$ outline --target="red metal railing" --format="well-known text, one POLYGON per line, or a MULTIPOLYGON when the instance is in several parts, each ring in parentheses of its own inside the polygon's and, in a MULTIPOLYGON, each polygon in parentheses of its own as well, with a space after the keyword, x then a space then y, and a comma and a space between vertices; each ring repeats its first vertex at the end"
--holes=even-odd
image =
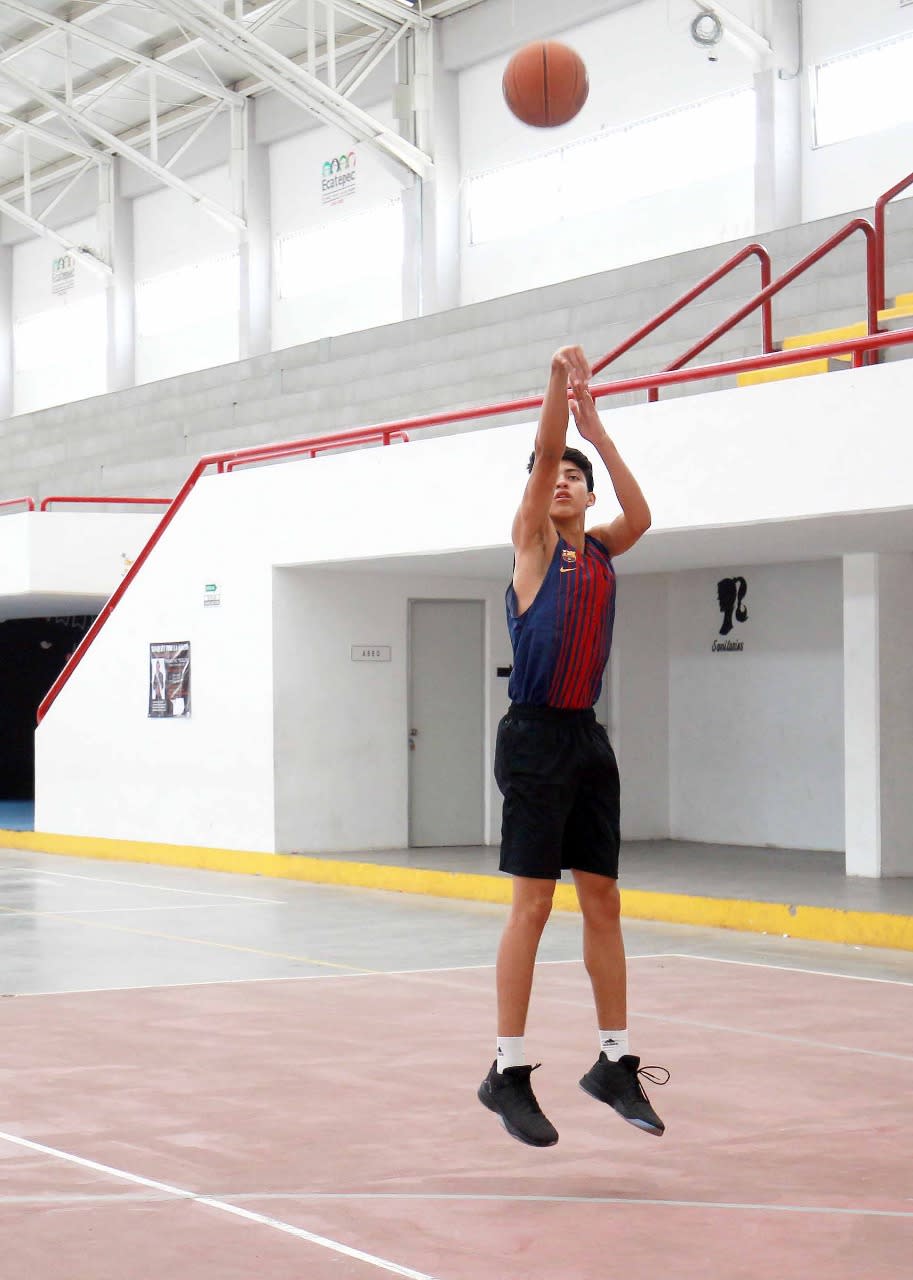
MULTIPOLYGON (((857 231, 863 232, 866 242, 866 296, 867 330, 869 335, 876 334, 878 326, 877 278, 877 249, 875 229, 868 220, 856 217, 764 289, 666 368, 666 373, 681 369, 757 308, 766 305, 777 294, 857 231)), ((863 363, 864 352, 854 352, 854 365, 863 363)), ((652 390, 649 397, 651 401, 658 399, 658 387, 652 390)), ((807 354, 812 348, 802 348, 807 354)))
POLYGON ((35 503, 33 498, 29 497, 23 497, 19 498, 15 498, 0 500, 0 508, 8 508, 25 504, 27 511, 33 512, 35 509, 35 503))
MULTIPOLYGON (((902 330, 891 333, 881 333, 805 348, 740 358, 717 364, 641 376, 591 387, 594 398, 687 383, 808 360, 815 356, 852 354, 855 360, 870 351, 913 342, 913 330, 902 330)), ((210 466, 264 459, 265 446, 254 447, 204 456, 199 460, 148 541, 39 706, 37 719, 40 723, 92 643, 203 474, 210 466)), ((369 430, 378 435, 393 437, 404 432, 452 422, 468 421, 541 407, 543 396, 537 396, 514 401, 406 419, 350 433, 357 437, 369 430)), ((279 460, 319 447, 324 436, 275 445, 273 457, 279 460)), ((346 433, 336 436, 337 445, 346 433)))
MULTIPOLYGON (((706 276, 693 287, 592 366, 592 373, 596 375, 648 336, 750 257, 755 256, 760 260, 760 275, 762 291, 771 283, 772 267, 770 255, 764 246, 753 243, 746 246, 714 271, 706 276)), ((768 298, 763 304, 762 317, 762 349, 765 354, 773 350, 771 302, 768 298)))
POLYGON ((315 442, 284 444, 273 444, 259 447, 261 451, 257 453, 255 445, 244 458, 217 464, 217 471, 230 473, 237 467, 260 462, 303 455, 314 458, 320 453, 350 446, 370 443, 391 444, 394 440, 408 444, 409 438, 405 432, 381 427, 354 430, 321 437, 315 442))
POLYGON ((875 203, 874 212, 874 221, 877 251, 876 303, 879 311, 884 309, 886 304, 886 207, 894 198, 913 185, 913 173, 911 173, 881 195, 875 203))
POLYGON ((98 496, 51 495, 43 499, 40 504, 40 512, 48 511, 52 503, 85 504, 120 505, 154 505, 169 506, 173 499, 136 497, 98 496))

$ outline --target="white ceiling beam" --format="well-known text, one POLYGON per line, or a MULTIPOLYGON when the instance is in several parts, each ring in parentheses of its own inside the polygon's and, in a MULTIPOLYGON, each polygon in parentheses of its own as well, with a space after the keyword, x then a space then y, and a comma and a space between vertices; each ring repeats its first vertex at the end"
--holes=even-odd
POLYGON ((57 114, 79 134, 88 134, 116 154, 120 155, 141 169, 151 174, 164 184, 188 196, 217 220, 236 230, 244 229, 244 221, 215 201, 200 193, 159 164, 154 163, 141 152, 57 98, 20 75, 8 66, 0 66, 0 78, 9 80, 28 92, 57 114))
MULTIPOLYGON (((9 38, 17 42, 0 54, 0 62, 6 62, 43 45, 53 38, 54 32, 44 25, 41 30, 23 37, 13 35, 9 38)), ((121 4, 123 0, 104 0, 106 1, 77 14, 71 21, 71 25, 81 27, 121 4)))
POLYGON ((106 278, 113 276, 112 267, 107 263, 82 247, 77 245, 64 236, 0 197, 0 212, 32 230, 35 234, 55 242, 96 273, 106 278))
POLYGON ((53 132, 30 122, 26 122, 7 112, 0 110, 0 123, 11 125, 15 130, 44 142, 50 146, 99 163, 110 163, 110 158, 105 153, 53 132))
POLYGON ((220 83, 214 84, 150 58, 140 52, 91 30, 77 29, 74 33, 71 23, 36 8, 25 0, 3 0, 4 7, 19 12, 68 36, 91 43, 120 58, 170 79, 201 96, 207 96, 238 104, 239 96, 220 83))
MULTIPOLYGON (((198 101, 181 106, 159 116, 159 140, 196 125, 202 118, 208 123, 222 108, 220 103, 214 109, 211 99, 198 101)), ((78 166, 78 162, 68 159, 53 162, 34 171, 32 177, 33 191, 52 186, 70 176, 78 166)), ((377 40, 376 30, 366 35, 363 28, 357 33, 348 33, 337 42, 337 56, 349 58, 369 48, 374 48, 377 40)), ((125 141, 135 146, 145 146, 149 140, 149 122, 143 122, 118 135, 125 141)), ((235 89, 246 97, 253 97, 267 89, 267 85, 255 76, 249 76, 236 83, 235 89)), ((0 195, 9 200, 22 197, 22 180, 13 180, 0 190, 0 195)), ((55 112, 43 111, 35 115, 29 123, 52 120, 55 112)), ((292 60, 305 65, 307 53, 296 55, 292 60)), ((316 66, 326 64, 325 52, 316 56, 316 66)), ((8 142, 14 131, 0 135, 0 144, 8 142)), ((134 74, 133 68, 128 68, 119 78, 134 74)), ((78 86, 75 93, 75 101, 81 101, 81 91, 78 86)), ((165 166, 170 167, 174 161, 172 156, 165 166)), ((13 117, 18 125, 20 117, 13 117)), ((104 153, 99 152, 99 158, 104 158, 104 153)))
POLYGON ((423 178, 429 177, 434 168, 431 158, 391 129, 306 72, 293 61, 201 0, 158 0, 160 10, 165 10, 183 24, 234 56, 242 58, 250 70, 261 77, 265 84, 318 118, 343 129, 352 137, 375 146, 423 178))
POLYGON ((395 0, 327 0, 328 4, 334 4, 338 10, 359 18, 364 21, 370 21, 374 18, 382 18, 396 25, 403 25, 423 29, 430 26, 430 20, 417 9, 396 3, 395 0))
POLYGON ((389 53, 394 50, 399 41, 409 29, 404 25, 387 37, 383 37, 378 44, 368 49, 364 56, 347 72, 338 85, 339 93, 347 97, 351 95, 389 53))

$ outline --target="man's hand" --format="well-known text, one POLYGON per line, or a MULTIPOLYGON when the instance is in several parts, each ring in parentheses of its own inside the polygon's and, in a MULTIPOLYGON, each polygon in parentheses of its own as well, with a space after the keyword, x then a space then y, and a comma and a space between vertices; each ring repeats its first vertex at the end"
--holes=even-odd
POLYGON ((583 351, 580 346, 567 346, 556 351, 552 359, 551 370, 553 375, 562 374, 565 378, 574 396, 577 397, 585 391, 591 374, 590 366, 583 351))
POLYGON ((570 399, 570 407, 580 435, 586 441, 596 445, 605 438, 606 433, 589 390, 586 384, 579 388, 572 386, 572 395, 570 399))

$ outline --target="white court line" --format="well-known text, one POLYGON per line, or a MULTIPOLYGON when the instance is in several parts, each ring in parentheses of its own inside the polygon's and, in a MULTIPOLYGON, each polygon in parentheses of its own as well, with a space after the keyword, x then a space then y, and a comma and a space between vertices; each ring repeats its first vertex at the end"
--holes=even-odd
MULTIPOLYGON (((353 1203, 382 1201, 405 1202, 474 1202, 504 1204, 571 1204, 601 1206, 612 1205, 691 1208, 753 1212, 789 1213, 828 1216, 869 1217, 907 1220, 913 1218, 913 1211, 747 1202, 697 1201, 631 1197, 485 1194, 479 1193, 324 1193, 292 1190, 275 1192, 250 1192, 228 1193, 218 1197, 218 1202, 258 1201, 334 1202, 353 1203)), ((167 1198, 137 1193, 107 1194, 76 1194, 40 1193, 32 1196, 20 1195, 0 1196, 0 1206, 41 1205, 162 1204, 167 1198)), ((193 1197, 194 1201, 211 1203, 209 1198, 193 1197)))
POLYGON ((0 872, 27 872, 36 876, 46 876, 87 881, 97 884, 107 884, 135 888, 151 889, 163 892, 205 897, 226 898, 249 902, 266 902, 281 905, 288 905, 287 900, 278 900, 259 897, 198 890, 183 889, 170 886, 131 881, 126 882, 102 877, 79 875, 71 873, 64 873, 31 867, 0 867, 0 872))
POLYGON ((774 1203, 732 1202, 601 1196, 520 1195, 457 1193, 347 1193, 276 1192, 268 1193, 246 1192, 226 1195, 225 1200, 262 1200, 291 1199, 320 1202, 326 1200, 352 1202, 380 1200, 511 1203, 579 1204, 693 1208, 794 1213, 820 1215, 837 1215, 913 1219, 913 1211, 887 1210, 825 1206, 786 1205, 774 1203))
POLYGON ((906 986, 913 986, 913 982, 909 982, 899 979, 891 979, 864 975, 844 974, 831 971, 812 969, 802 967, 782 965, 772 962, 740 960, 701 955, 694 953, 674 953, 664 953, 670 958, 689 959, 748 967, 759 967, 764 969, 857 981, 906 986))
MULTIPOLYGON (((162 904, 154 906, 126 907, 57 909, 45 911, 22 910, 0 906, 4 919, 12 917, 33 917, 37 914, 56 918, 70 916, 78 917, 97 914, 112 913, 118 914, 142 912, 170 912, 182 910, 213 911, 212 904, 200 903, 198 904, 162 904)), ((239 904, 227 903, 221 905, 225 908, 239 904)))
POLYGON ((434 1280, 429 1275, 397 1264, 265 1215, 258 1214, 221 1200, 140 1176, 13 1135, 0 1131, 0 1139, 28 1150, 51 1156, 66 1162, 128 1182, 155 1190, 191 1203, 203 1205, 242 1219, 266 1226, 318 1246, 368 1264, 387 1272, 413 1280, 434 1280))
MULTIPOLYGON (((127 991, 165 991, 191 989, 198 987, 233 985, 245 985, 257 983, 302 982, 326 979, 348 979, 377 978, 472 971, 493 970, 496 965, 487 962, 483 964, 402 970, 337 973, 294 974, 276 976, 205 980, 185 983, 159 983, 114 987, 63 989, 15 993, 6 993, 8 998, 41 998, 57 996, 75 996, 93 994, 121 993, 127 991)), ((537 967, 569 964, 583 965, 580 957, 564 960, 537 961, 537 967)), ((666 958, 668 953, 647 953, 642 955, 628 955, 627 960, 666 958)))

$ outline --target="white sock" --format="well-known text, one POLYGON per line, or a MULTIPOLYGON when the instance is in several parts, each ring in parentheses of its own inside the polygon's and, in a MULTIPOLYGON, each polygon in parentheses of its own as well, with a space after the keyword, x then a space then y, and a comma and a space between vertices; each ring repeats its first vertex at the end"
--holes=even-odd
POLYGON ((524 1037, 499 1037, 497 1039, 496 1057, 498 1074, 506 1068, 525 1065, 526 1061, 524 1050, 524 1037))
POLYGON ((627 1029, 611 1030, 598 1030, 600 1049, 610 1061, 618 1061, 620 1057, 629 1053, 628 1033, 627 1029))

